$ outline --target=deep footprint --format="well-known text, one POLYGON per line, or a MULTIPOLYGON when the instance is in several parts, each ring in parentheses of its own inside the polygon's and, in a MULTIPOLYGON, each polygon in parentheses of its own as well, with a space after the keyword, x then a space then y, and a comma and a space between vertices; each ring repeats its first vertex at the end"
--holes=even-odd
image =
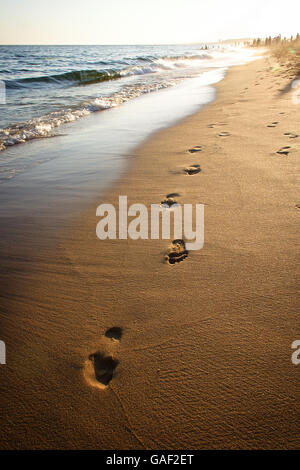
POLYGON ((176 200, 175 199, 176 197, 180 197, 180 194, 178 193, 171 193, 167 194, 165 199, 162 202, 161 200, 161 205, 166 208, 169 208, 173 206, 178 204, 176 200))
POLYGON ((287 147, 283 147, 275 153, 278 153, 276 154, 283 155, 287 156, 289 154, 291 147, 289 146, 285 146, 287 147))
POLYGON ((94 370, 95 375, 95 379, 102 385, 107 386, 113 378, 114 372, 119 362, 111 356, 106 356, 99 352, 89 355, 89 359, 92 363, 94 370))
POLYGON ((181 239, 177 239, 173 241, 169 251, 166 256, 166 260, 169 264, 173 265, 182 261, 187 258, 188 254, 188 250, 186 250, 185 242, 181 239))
POLYGON ((279 122, 274 122, 271 124, 267 125, 267 127, 272 128, 278 127, 277 126, 279 122))
POLYGON ((178 204, 176 200, 174 198, 170 197, 165 197, 167 198, 162 201, 161 202, 161 206, 165 207, 166 208, 171 208, 173 206, 178 204))
POLYGON ((196 146, 188 150, 190 154, 191 153, 194 153, 202 151, 202 146, 196 146))
POLYGON ((122 336, 123 332, 122 328, 118 327, 112 327, 105 332, 105 336, 110 339, 120 341, 122 336))
POLYGON ((184 172, 188 175, 193 175, 198 173, 202 171, 200 167, 200 165, 196 164, 195 165, 191 165, 190 167, 184 169, 184 172))

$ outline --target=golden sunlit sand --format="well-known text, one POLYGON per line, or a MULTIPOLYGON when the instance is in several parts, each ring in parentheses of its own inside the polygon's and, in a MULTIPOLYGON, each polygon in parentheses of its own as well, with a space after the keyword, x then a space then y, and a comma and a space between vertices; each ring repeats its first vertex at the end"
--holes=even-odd
MULTIPOLYGON (((299 328, 299 202, 300 138, 299 107, 292 102, 291 93, 280 93, 289 83, 285 67, 274 70, 274 59, 266 56, 247 65, 233 68, 217 87, 217 100, 201 111, 170 128, 157 133, 140 146, 128 160, 128 169, 105 198, 99 198, 63 233, 59 245, 42 249, 39 264, 23 276, 18 275, 14 287, 8 285, 4 300, 3 340, 15 346, 6 366, 0 368, 0 398, 5 410, 0 427, 1 448, 118 449, 284 449, 299 448, 299 372, 291 361, 291 345, 299 328), (118 196, 127 194, 129 203, 165 203, 170 206, 175 202, 205 205, 205 242, 202 250, 187 252, 181 241, 155 240, 99 240, 96 236, 96 207, 104 200, 117 206, 118 196)), ((17 260, 10 259, 12 272, 17 260)))

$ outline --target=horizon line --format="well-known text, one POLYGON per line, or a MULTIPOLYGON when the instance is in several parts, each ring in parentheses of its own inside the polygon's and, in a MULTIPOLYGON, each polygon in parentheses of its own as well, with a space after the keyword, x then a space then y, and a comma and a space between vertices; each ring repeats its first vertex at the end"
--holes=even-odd
POLYGON ((121 44, 115 43, 104 43, 100 44, 92 43, 13 43, 15 44, 9 43, 0 43, 0 46, 151 46, 182 45, 196 45, 216 44, 224 42, 233 41, 231 42, 238 41, 245 41, 254 39, 258 39, 255 37, 249 37, 245 38, 237 38, 221 39, 213 41, 202 41, 180 42, 144 43, 125 43, 121 44))

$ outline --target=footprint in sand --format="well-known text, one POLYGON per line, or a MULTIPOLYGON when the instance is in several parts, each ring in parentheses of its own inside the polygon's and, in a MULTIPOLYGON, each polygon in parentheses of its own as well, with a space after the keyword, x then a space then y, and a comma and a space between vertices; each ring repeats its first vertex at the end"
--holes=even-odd
POLYGON ((195 165, 191 165, 190 167, 184 169, 184 172, 188 175, 193 175, 198 173, 202 171, 200 167, 200 165, 196 164, 195 165))
POLYGON ((284 133, 284 135, 289 137, 290 139, 294 139, 299 137, 299 135, 294 133, 289 132, 285 132, 287 133, 284 133))
POLYGON ((295 207, 300 210, 300 204, 296 204, 295 207))
POLYGON ((276 152, 276 153, 280 155, 284 155, 287 156, 291 150, 291 147, 290 146, 287 146, 283 147, 276 152))
POLYGON ((110 355, 106 355, 100 352, 95 352, 89 356, 86 366, 86 378, 90 384, 99 388, 106 388, 112 379, 119 362, 110 355))
POLYGON ((175 193, 170 193, 166 195, 165 199, 162 201, 161 202, 161 206, 167 208, 169 208, 173 206, 178 204, 175 198, 182 196, 178 193, 173 192, 175 193))
POLYGON ((110 339, 116 341, 120 341, 123 333, 123 329, 120 327, 112 327, 105 332, 105 336, 110 339))
POLYGON ((194 153, 202 151, 202 146, 198 145, 200 146, 196 146, 188 150, 189 153, 194 153))
POLYGON ((221 137, 226 137, 232 135, 228 132, 224 131, 225 132, 221 132, 217 135, 221 137))
POLYGON ((165 208, 170 208, 179 204, 177 202, 175 198, 181 196, 177 193, 171 193, 170 195, 169 193, 163 201, 161 201, 161 206, 165 208))
POLYGON ((173 265, 182 261, 187 258, 188 254, 188 250, 186 250, 185 242, 181 239, 176 239, 175 241, 174 239, 165 258, 168 263, 169 264, 173 265))
POLYGON ((278 127, 276 126, 280 123, 278 122, 274 122, 272 123, 267 125, 267 127, 272 128, 278 127))
MULTIPOLYGON (((84 375, 86 380, 89 385, 97 388, 104 389, 109 385, 115 374, 115 371, 119 363, 119 362, 111 353, 107 353, 103 351, 97 351, 89 355, 88 359, 84 365, 84 375)), ((121 339, 124 330, 120 327, 113 327, 108 329, 105 333, 105 337, 110 339, 113 342, 119 342, 121 339)))
POLYGON ((225 126, 228 124, 223 122, 222 122, 220 123, 212 123, 208 125, 208 128, 215 128, 217 126, 225 126))

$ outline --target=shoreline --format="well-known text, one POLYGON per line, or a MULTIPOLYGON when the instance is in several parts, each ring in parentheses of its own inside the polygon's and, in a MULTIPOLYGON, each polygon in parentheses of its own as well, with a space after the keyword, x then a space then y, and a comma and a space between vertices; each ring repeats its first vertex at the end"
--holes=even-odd
POLYGON ((18 292, 6 292, 2 335, 8 346, 8 364, 0 369, 1 381, 0 397, 7 416, 0 429, 1 448, 7 448, 196 449, 243 449, 299 448, 298 421, 299 414, 297 368, 291 364, 291 344, 296 338, 298 321, 299 295, 296 283, 299 215, 295 205, 300 202, 296 175, 300 167, 299 142, 284 133, 300 133, 296 119, 298 109, 288 95, 278 96, 278 87, 284 87, 286 79, 280 76, 274 80, 267 58, 229 69, 225 78, 217 84, 217 98, 203 109, 173 126, 154 133, 130 156, 126 170, 105 195, 105 203, 115 203, 119 195, 127 194, 129 203, 159 203, 169 193, 179 193, 178 203, 205 203, 205 240, 203 249, 190 253, 187 259, 175 266, 164 264, 164 257, 169 245, 168 240, 97 240, 96 235, 96 201, 74 221, 61 240, 55 253, 46 251, 38 269, 17 280, 18 292), (94 387, 91 381, 91 355, 96 361, 102 355, 118 361, 109 387, 94 387), (181 171, 190 164, 200 164, 203 172, 190 176, 181 171), (117 336, 105 336, 110 328, 122 329, 117 336), (285 156, 275 152, 285 146, 291 147, 285 156), (202 145, 202 151, 190 154, 187 149, 202 145))

